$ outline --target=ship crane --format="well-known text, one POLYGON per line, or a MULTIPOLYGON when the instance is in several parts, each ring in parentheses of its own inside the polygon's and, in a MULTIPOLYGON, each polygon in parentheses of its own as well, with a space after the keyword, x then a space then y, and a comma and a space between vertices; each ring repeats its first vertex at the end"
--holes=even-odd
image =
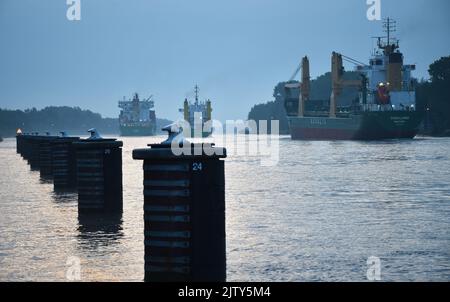
MULTIPOLYGON (((336 100, 341 94, 344 87, 361 87, 363 84, 363 80, 345 80, 342 78, 344 70, 343 65, 343 60, 359 66, 364 66, 364 63, 347 56, 334 52, 333 51, 332 60, 332 92, 330 100, 330 108, 329 117, 336 117, 336 100)), ((289 83, 284 86, 287 88, 300 88, 300 93, 298 107, 298 116, 303 117, 305 113, 305 102, 309 99, 310 93, 310 72, 309 59, 305 56, 299 66, 294 73, 289 82, 291 82, 301 70, 301 81, 299 84, 289 83)))
POLYGON ((343 57, 347 61, 360 66, 364 66, 364 64, 344 55, 334 52, 332 54, 332 69, 331 73, 332 79, 332 90, 330 102, 329 118, 336 118, 336 111, 337 99, 341 94, 344 87, 360 87, 364 84, 362 80, 344 80, 342 77, 344 73, 343 62, 343 57))
POLYGON ((299 64, 297 68, 293 74, 290 78, 288 82, 290 82, 294 81, 298 74, 302 69, 302 64, 299 64))
POLYGON ((346 56, 342 54, 341 55, 344 61, 348 62, 357 66, 365 66, 365 63, 359 61, 350 57, 346 56))
POLYGON ((309 99, 310 91, 310 75, 309 60, 307 56, 302 58, 301 64, 298 67, 289 81, 291 83, 301 70, 302 77, 301 75, 301 82, 297 84, 289 83, 284 86, 287 88, 300 88, 300 93, 298 107, 298 116, 304 116, 305 102, 309 99))
POLYGON ((144 99, 144 102, 147 102, 152 100, 153 96, 154 95, 150 95, 147 99, 144 99))

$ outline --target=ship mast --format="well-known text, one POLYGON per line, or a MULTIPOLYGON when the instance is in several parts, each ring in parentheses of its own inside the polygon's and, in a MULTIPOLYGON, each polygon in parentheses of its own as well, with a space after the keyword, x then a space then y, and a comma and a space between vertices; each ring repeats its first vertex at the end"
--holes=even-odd
POLYGON ((387 35, 387 37, 383 37, 387 39, 386 43, 384 46, 381 42, 381 37, 378 38, 378 44, 379 48, 383 49, 386 55, 388 55, 394 52, 396 50, 395 49, 399 48, 398 44, 398 40, 393 40, 393 44, 392 42, 391 44, 392 34, 396 32, 396 28, 397 22, 391 18, 387 17, 384 21, 383 19, 383 25, 384 31, 387 35))
POLYGON ((199 89, 198 85, 195 85, 194 91, 195 93, 195 101, 196 105, 198 103, 198 99, 199 89))
POLYGON ((389 17, 384 21, 384 25, 385 31, 387 34, 387 41, 390 46, 390 40, 391 32, 395 32, 395 28, 392 27, 395 25, 395 21, 391 20, 389 17))

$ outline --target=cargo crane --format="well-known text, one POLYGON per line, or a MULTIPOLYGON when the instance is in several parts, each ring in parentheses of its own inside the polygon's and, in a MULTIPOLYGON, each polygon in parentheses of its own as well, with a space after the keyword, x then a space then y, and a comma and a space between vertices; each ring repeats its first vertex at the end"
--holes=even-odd
POLYGON ((329 116, 331 118, 336 118, 336 107, 337 101, 336 103, 337 98, 341 95, 344 87, 358 87, 358 88, 362 87, 363 81, 361 80, 344 80, 342 77, 344 73, 343 58, 350 62, 355 64, 360 65, 359 62, 351 58, 335 52, 332 52, 332 69, 331 73, 332 79, 332 91, 330 99, 330 103, 329 116))
POLYGON ((303 57, 301 62, 289 81, 289 83, 285 85, 285 89, 300 88, 300 93, 298 105, 298 116, 303 116, 304 114, 305 102, 309 99, 310 91, 310 75, 309 60, 307 56, 303 57), (301 82, 297 84, 293 84, 291 83, 301 70, 301 82))
POLYGON ((288 82, 290 82, 294 81, 298 74, 301 70, 302 68, 302 64, 299 64, 297 68, 293 74, 290 78, 288 82))

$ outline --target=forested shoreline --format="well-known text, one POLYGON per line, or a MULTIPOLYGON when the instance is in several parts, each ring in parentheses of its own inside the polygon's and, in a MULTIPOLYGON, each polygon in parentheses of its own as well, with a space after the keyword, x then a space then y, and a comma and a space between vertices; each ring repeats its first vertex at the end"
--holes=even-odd
MULTIPOLYGON (((105 118, 100 115, 89 110, 84 110, 78 107, 56 106, 50 106, 39 110, 35 108, 23 110, 16 110, 0 109, 0 137, 10 137, 15 136, 16 130, 20 128, 25 132, 38 132, 42 133, 49 132, 53 134, 57 134, 61 131, 65 131, 72 135, 84 135, 89 128, 96 128, 100 133, 107 134, 113 134, 117 135, 119 132, 119 123, 117 118, 105 118)), ((167 125, 171 121, 163 119, 157 119, 157 128, 160 129, 162 125, 167 125)))

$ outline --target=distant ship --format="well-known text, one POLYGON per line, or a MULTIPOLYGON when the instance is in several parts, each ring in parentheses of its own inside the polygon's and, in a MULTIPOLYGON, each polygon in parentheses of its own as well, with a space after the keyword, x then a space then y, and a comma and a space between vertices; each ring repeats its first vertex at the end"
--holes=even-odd
POLYGON ((378 37, 377 49, 372 55, 369 65, 362 64, 352 58, 333 52, 332 59, 332 93, 329 101, 319 100, 310 100, 310 88, 309 61, 307 57, 303 58, 301 66, 298 71, 302 70, 301 84, 287 84, 285 88, 286 94, 285 105, 288 117, 292 139, 297 140, 372 140, 395 139, 412 139, 417 135, 422 119, 422 114, 416 111, 416 98, 413 80, 411 74, 416 65, 403 65, 403 55, 399 50, 399 41, 390 37, 396 22, 389 18, 383 23, 388 37, 378 37), (344 87, 357 87, 360 91, 358 97, 352 102, 351 106, 343 107, 337 107, 338 98, 342 93, 344 87), (356 72, 360 74, 362 80, 343 80, 343 59, 356 65, 356 72), (296 99, 289 97, 295 89, 300 91, 300 97, 296 99), (323 111, 323 104, 327 105, 323 111))
POLYGON ((211 120, 212 111, 211 102, 209 99, 203 102, 199 101, 199 96, 198 98, 199 91, 199 87, 196 85, 194 89, 195 95, 195 101, 190 103, 186 97, 183 108, 179 110, 184 116, 184 120, 190 124, 191 132, 191 137, 199 137, 199 136, 204 138, 209 137, 212 133, 212 127, 210 131, 204 131, 204 127, 205 123, 211 120), (194 128, 197 124, 198 130, 194 128), (200 133, 196 133, 197 130, 200 133))
POLYGON ((137 93, 135 93, 132 100, 125 100, 119 101, 119 107, 121 110, 119 117, 120 131, 120 136, 152 136, 156 134, 156 117, 154 107, 154 103, 151 96, 148 98, 140 101, 137 93))

